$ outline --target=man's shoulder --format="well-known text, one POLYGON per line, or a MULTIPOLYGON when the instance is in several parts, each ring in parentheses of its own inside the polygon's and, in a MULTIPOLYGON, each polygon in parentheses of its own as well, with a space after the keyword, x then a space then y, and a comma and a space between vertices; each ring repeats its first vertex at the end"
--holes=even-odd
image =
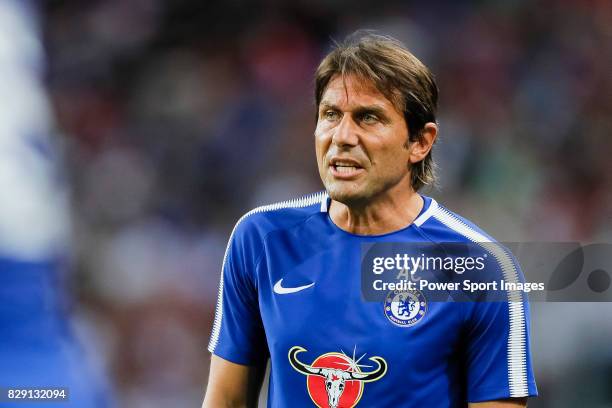
POLYGON ((273 231, 283 229, 289 228, 322 211, 321 207, 327 204, 327 195, 325 191, 321 191, 292 199, 269 204, 257 207, 247 212, 240 218, 236 224, 233 235, 237 236, 244 235, 255 235, 262 237, 273 231))
POLYGON ((437 243, 446 244, 460 243, 469 245, 467 247, 463 246, 456 247, 450 246, 453 251, 463 251, 466 247, 470 253, 473 249, 478 252, 484 250, 491 255, 495 261, 491 265, 496 265, 496 270, 503 269, 504 277, 505 281, 512 282, 522 280, 520 268, 516 259, 509 249, 467 218, 463 217, 441 205, 436 203, 436 208, 432 210, 431 215, 428 219, 420 228, 427 239, 437 243))
POLYGON ((447 241, 452 242, 456 240, 478 242, 496 242, 495 239, 472 221, 452 211, 439 203, 432 201, 427 219, 420 227, 425 233, 432 235, 431 238, 437 241, 447 241))

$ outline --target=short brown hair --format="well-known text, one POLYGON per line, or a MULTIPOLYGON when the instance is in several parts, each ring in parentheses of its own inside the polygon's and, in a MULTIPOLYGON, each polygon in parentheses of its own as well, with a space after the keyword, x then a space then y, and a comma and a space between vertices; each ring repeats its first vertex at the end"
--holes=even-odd
MULTIPOLYGON (((410 142, 420 140, 426 122, 436 122, 438 89, 433 75, 427 67, 405 48, 402 43, 392 37, 373 34, 368 32, 356 32, 348 37, 343 43, 336 43, 330 53, 322 60, 315 74, 315 101, 317 108, 331 79, 337 75, 345 76, 353 75, 370 82, 388 99, 392 102, 398 111, 403 112, 408 128, 410 142)), ((435 183, 434 164, 431 151, 422 161, 412 166, 411 173, 411 185, 416 192, 426 184, 435 183)))

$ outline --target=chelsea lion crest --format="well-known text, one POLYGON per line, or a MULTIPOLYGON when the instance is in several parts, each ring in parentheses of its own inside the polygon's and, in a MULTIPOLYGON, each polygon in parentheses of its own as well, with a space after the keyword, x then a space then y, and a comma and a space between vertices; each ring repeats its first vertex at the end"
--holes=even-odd
POLYGON ((415 325, 424 317, 427 311, 427 303, 423 294, 418 290, 408 290, 404 291, 390 291, 387 296, 384 303, 384 312, 388 320, 397 326, 408 327, 415 325))

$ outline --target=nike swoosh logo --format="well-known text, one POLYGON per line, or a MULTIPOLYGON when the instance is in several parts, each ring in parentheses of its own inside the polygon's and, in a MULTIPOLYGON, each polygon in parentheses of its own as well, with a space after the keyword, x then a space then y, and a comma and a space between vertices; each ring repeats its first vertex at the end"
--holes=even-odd
POLYGON ((283 287, 282 284, 283 279, 281 279, 275 284, 273 289, 275 293, 280 294, 289 294, 298 292, 308 288, 314 285, 314 282, 307 285, 296 287, 283 287))

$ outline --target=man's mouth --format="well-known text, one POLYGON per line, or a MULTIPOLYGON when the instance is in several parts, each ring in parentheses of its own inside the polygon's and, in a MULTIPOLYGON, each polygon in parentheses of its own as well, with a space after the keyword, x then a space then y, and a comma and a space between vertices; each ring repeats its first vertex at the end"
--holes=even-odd
POLYGON ((336 168, 334 169, 340 173, 349 173, 354 171, 358 169, 358 167, 351 165, 340 164, 336 164, 336 165, 332 167, 336 168))
POLYGON ((337 178, 344 179, 353 178, 365 170, 356 161, 350 160, 336 159, 332 159, 330 163, 331 172, 333 176, 337 178))

